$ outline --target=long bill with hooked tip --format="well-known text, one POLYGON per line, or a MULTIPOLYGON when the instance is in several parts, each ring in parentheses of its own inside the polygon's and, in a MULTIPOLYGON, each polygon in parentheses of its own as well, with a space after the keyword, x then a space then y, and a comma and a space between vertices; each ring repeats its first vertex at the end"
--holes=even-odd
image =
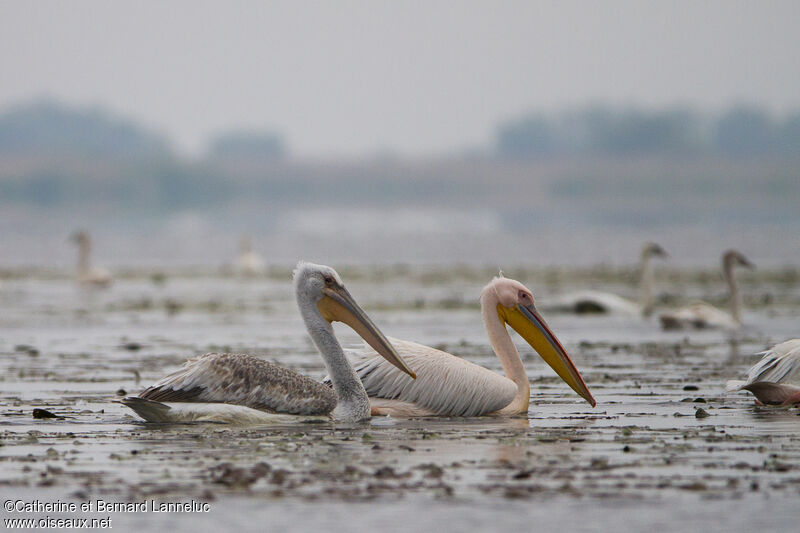
POLYGON ((497 309, 500 319, 513 328, 572 389, 594 407, 596 402, 579 372, 573 363, 562 345, 533 305, 520 305, 508 308, 499 303, 497 309))
POLYGON ((378 353, 393 365, 416 380, 416 374, 408 366, 388 340, 356 302, 344 286, 335 282, 322 289, 323 296, 316 304, 323 318, 329 322, 338 321, 346 324, 352 329, 378 353))

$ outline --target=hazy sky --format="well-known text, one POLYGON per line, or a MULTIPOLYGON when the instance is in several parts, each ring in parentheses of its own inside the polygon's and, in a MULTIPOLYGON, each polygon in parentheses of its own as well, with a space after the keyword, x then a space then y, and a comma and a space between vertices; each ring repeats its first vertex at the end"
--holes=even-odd
POLYGON ((589 102, 634 103, 649 107, 683 102, 716 110, 738 100, 757 101, 777 112, 800 108, 800 2, 718 1, 466 2, 377 2, 283 2, 185 1, 151 2, 72 1, 34 2, 0 0, 0 108, 37 96, 51 96, 70 103, 102 105, 138 119, 173 138, 182 150, 198 152, 212 132, 234 127, 269 128, 283 132, 294 154, 310 156, 361 155, 384 150, 420 155, 488 144, 499 120, 533 109, 560 109, 589 102))

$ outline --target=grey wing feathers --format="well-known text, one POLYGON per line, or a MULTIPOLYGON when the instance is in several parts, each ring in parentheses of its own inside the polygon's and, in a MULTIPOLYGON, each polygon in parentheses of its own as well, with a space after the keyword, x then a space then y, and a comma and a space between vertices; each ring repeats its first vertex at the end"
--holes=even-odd
POLYGON ((757 382, 788 383, 800 380, 800 338, 773 346, 771 350, 757 354, 763 356, 761 360, 751 368, 748 374, 747 385, 757 382))
POLYGON ((441 416, 479 416, 498 411, 512 402, 517 390, 516 384, 503 376, 448 353, 416 343, 389 338, 392 344, 418 376, 413 380, 367 347, 355 354, 353 364, 369 396, 374 397, 399 400, 424 407, 441 416))
POLYGON ((223 354, 211 353, 188 360, 181 369, 167 376, 140 394, 140 398, 161 402, 194 402, 235 404, 270 412, 300 415, 322 415, 330 413, 335 408, 337 401, 335 393, 328 387, 310 378, 253 356, 242 354, 223 354))

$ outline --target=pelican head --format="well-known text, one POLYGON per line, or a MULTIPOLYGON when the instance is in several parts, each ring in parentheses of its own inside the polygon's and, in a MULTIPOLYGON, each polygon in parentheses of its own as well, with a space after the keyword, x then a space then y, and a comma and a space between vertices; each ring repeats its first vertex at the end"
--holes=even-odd
POLYGON ((667 252, 658 244, 654 242, 646 242, 642 248, 642 257, 657 257, 665 259, 669 257, 667 252))
POLYGON ((356 302, 345 287, 338 273, 331 267, 300 261, 294 272, 294 282, 299 301, 315 302, 319 314, 329 323, 339 321, 345 323, 358 334, 379 354, 392 364, 416 380, 416 375, 408 366, 388 340, 356 302))
POLYGON ((594 407, 596 403, 582 377, 560 342, 536 309, 531 291, 520 282, 507 278, 494 278, 483 291, 493 291, 497 298, 497 313, 500 320, 514 329, 571 388, 594 407))
POLYGON ((723 266, 726 268, 730 268, 734 266, 742 266, 751 270, 755 268, 755 265, 746 258, 743 254, 736 250, 731 249, 726 251, 723 255, 723 266))

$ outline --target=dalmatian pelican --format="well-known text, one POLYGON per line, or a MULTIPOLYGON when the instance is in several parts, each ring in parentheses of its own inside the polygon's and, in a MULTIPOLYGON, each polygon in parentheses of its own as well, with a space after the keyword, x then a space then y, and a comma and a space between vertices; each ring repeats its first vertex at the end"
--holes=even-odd
POLYGON ((563 347, 535 307, 532 293, 521 282, 501 277, 493 279, 483 290, 480 299, 483 320, 491 344, 505 372, 503 376, 451 354, 413 342, 389 339, 401 355, 417 371, 419 379, 413 380, 379 359, 373 351, 366 348, 355 355, 354 366, 369 395, 373 414, 401 417, 428 416, 470 417, 488 415, 527 415, 530 398, 530 383, 515 345, 506 328, 506 324, 518 332, 574 391, 592 405, 596 403, 584 381, 563 347))
POLYGON ((742 300, 734 274, 734 266, 742 266, 751 270, 755 266, 737 250, 727 250, 722 257, 722 268, 723 276, 728 285, 729 290, 730 314, 723 311, 705 302, 696 302, 672 312, 664 313, 659 316, 663 330, 688 329, 716 329, 720 328, 734 330, 742 326, 741 320, 742 300))
POLYGON ((609 292, 588 290, 565 295, 543 309, 549 311, 582 314, 597 313, 620 314, 649 317, 652 313, 655 305, 653 294, 654 276, 651 258, 667 258, 668 254, 661 246, 653 242, 646 242, 642 248, 640 256, 640 271, 641 275, 640 288, 640 299, 638 303, 609 292))
POLYGON ((165 377, 135 397, 119 400, 148 422, 173 422, 206 421, 233 423, 264 423, 296 420, 300 417, 330 417, 339 422, 356 422, 370 418, 370 404, 367 394, 356 373, 346 358, 330 323, 340 320, 355 330, 374 351, 413 381, 416 376, 396 350, 350 295, 336 271, 326 266, 300 262, 293 275, 297 302, 307 329, 324 362, 333 384, 332 388, 305 376, 250 355, 212 353, 188 360, 181 369, 165 377))
POLYGON ((71 236, 71 240, 77 244, 79 252, 77 271, 77 280, 80 285, 90 287, 104 288, 109 286, 112 282, 112 278, 109 271, 101 267, 91 266, 90 260, 91 246, 91 239, 87 231, 78 231, 71 236))
POLYGON ((768 405, 791 405, 800 403, 800 339, 792 339, 776 345, 769 350, 759 353, 763 358, 749 370, 746 381, 731 380, 726 383, 726 391, 731 392, 745 390, 754 394, 759 404, 768 405))

